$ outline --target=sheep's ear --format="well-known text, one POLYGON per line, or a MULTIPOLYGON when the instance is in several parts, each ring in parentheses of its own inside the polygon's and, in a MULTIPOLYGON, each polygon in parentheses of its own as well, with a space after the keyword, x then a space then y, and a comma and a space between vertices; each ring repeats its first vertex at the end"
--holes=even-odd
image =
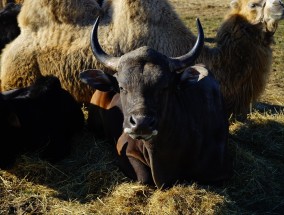
POLYGON ((87 69, 89 70, 85 70, 80 73, 79 77, 81 80, 83 82, 91 86, 92 88, 105 92, 116 90, 118 85, 117 82, 116 78, 111 75, 108 74, 103 72, 103 71, 95 69, 87 69))
POLYGON ((196 83, 204 78, 208 76, 209 72, 208 71, 205 67, 205 66, 201 64, 197 64, 197 65, 192 66, 185 69, 180 75, 180 86, 185 86, 196 83))
POLYGON ((230 7, 233 9, 238 9, 239 7, 239 0, 232 0, 230 4, 230 7))

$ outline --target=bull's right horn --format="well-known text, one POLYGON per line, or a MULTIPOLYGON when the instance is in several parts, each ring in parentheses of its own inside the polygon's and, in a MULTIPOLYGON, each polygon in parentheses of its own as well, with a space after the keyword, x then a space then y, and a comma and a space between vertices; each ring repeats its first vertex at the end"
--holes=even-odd
POLYGON ((196 22, 198 31, 198 35, 194 46, 189 52, 184 55, 178 57, 172 58, 170 58, 173 71, 177 71, 187 67, 193 65, 195 61, 198 57, 203 47, 204 43, 204 34, 202 26, 199 19, 197 17, 196 22))
POLYGON ((103 51, 98 41, 98 37, 97 36, 98 32, 98 28, 99 22, 100 17, 98 16, 94 24, 91 34, 91 45, 92 51, 97 60, 103 64, 106 67, 116 72, 118 64, 118 62, 120 58, 118 57, 114 57, 107 54, 103 51))

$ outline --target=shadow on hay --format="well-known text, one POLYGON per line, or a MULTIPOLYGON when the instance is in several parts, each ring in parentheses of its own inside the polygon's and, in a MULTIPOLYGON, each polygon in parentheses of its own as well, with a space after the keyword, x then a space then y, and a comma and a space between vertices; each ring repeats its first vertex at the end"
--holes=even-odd
POLYGON ((273 115, 271 115, 269 119, 258 117, 252 117, 246 120, 246 122, 241 124, 240 128, 230 134, 230 145, 235 162, 234 167, 234 175, 231 181, 226 186, 227 192, 230 200, 234 202, 240 208, 248 214, 282 214, 284 207, 284 180, 283 182, 284 174, 284 121, 278 120, 273 120, 273 115))
POLYGON ((282 112, 284 112, 284 106, 274 105, 266 103, 260 102, 258 102, 253 105, 253 109, 254 109, 261 113, 267 113, 276 114, 282 112))
MULTIPOLYGON (((263 120, 256 117, 248 119, 232 132, 229 139, 229 145, 234 161, 234 177, 220 186, 201 186, 204 188, 226 196, 229 200, 228 207, 232 207, 232 211, 238 211, 244 214, 281 214, 283 208, 284 190, 284 140, 283 135, 284 123, 278 121, 271 118, 263 120)), ((73 149, 71 155, 59 163, 54 166, 46 162, 31 158, 27 156, 23 156, 16 166, 11 172, 20 178, 25 178, 36 184, 44 185, 53 189, 58 192, 56 197, 66 201, 75 200, 85 203, 106 196, 109 191, 113 191, 115 186, 129 181, 118 169, 115 148, 112 142, 97 138, 92 132, 86 129, 73 139, 73 149)), ((191 182, 186 185, 190 186, 191 182)))
POLYGON ((72 150, 71 155, 59 162, 54 164, 38 159, 35 154, 25 154, 18 159, 14 168, 8 171, 21 179, 25 179, 35 184, 43 185, 55 190, 57 193, 56 197, 63 200, 76 200, 85 203, 100 196, 100 197, 104 196, 111 187, 123 182, 128 181, 123 175, 117 167, 117 163, 114 144, 109 141, 98 139, 85 127, 83 132, 76 134, 72 141, 72 150))

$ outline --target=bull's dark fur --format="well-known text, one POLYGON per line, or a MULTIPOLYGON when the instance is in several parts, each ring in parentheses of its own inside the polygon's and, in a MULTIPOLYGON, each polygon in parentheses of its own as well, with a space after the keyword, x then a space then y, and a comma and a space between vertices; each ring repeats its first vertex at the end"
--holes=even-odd
MULTIPOLYGON (((165 56, 160 55, 153 50, 142 48, 124 55, 120 60, 116 78, 98 71, 89 71, 81 73, 81 78, 97 89, 107 91, 111 90, 120 91, 120 100, 115 101, 117 106, 122 111, 124 119, 123 124, 124 132, 119 138, 117 146, 121 167, 127 176, 143 183, 154 184, 158 187, 168 187, 178 182, 194 180, 204 183, 221 181, 227 179, 231 174, 231 163, 227 152, 228 123, 220 87, 218 83, 211 74, 198 81, 196 76, 200 73, 194 69, 189 69, 179 74, 170 69, 165 56), (128 134, 125 128, 132 128, 133 133, 128 134), (152 129, 158 131, 157 135, 151 135, 152 129), (134 121, 138 123, 139 119, 142 124, 136 127, 134 121)), ((117 129, 121 129, 122 121, 119 126, 117 129)), ((107 120, 110 124, 114 122, 107 120)))
POLYGON ((158 187, 169 187, 178 181, 195 180, 202 182, 214 182, 226 179, 231 175, 231 165, 227 150, 227 144, 229 127, 222 95, 219 84, 203 65, 195 66, 185 69, 187 67, 192 65, 199 55, 203 47, 204 41, 204 36, 201 24, 197 19, 198 36, 193 48, 184 55, 175 58, 169 57, 149 47, 141 47, 125 54, 120 57, 114 57, 107 54, 102 50, 97 38, 98 18, 92 31, 91 42, 92 50, 98 61, 117 72, 114 77, 99 70, 86 70, 80 74, 81 80, 99 91, 109 92, 108 96, 100 93, 94 102, 108 108, 116 107, 122 112, 108 112, 114 116, 105 118, 109 124, 106 128, 112 129, 110 133, 117 141, 116 131, 124 130, 117 143, 117 149, 121 163, 121 167, 128 176, 143 183, 153 183, 158 187), (123 113, 123 120, 114 122, 110 119, 117 119, 123 113), (116 94, 112 93, 119 92, 119 100, 116 94), (109 125, 116 125, 116 129, 109 125))
POLYGON ((0 27, 1 31, 0 38, 0 53, 5 46, 7 44, 17 37, 20 33, 20 29, 18 25, 17 18, 18 15, 20 11, 21 5, 19 4, 12 3, 8 3, 0 12, 0 27))
POLYGON ((1 139, 0 162, 0 168, 8 168, 13 165, 18 156, 26 152, 37 152, 40 158, 53 162, 57 161, 63 158, 69 153, 71 145, 70 140, 72 134, 81 129, 84 123, 84 117, 80 106, 68 92, 62 89, 59 81, 56 77, 50 76, 39 78, 32 86, 11 91, 2 92, 0 95, 0 121, 1 139))

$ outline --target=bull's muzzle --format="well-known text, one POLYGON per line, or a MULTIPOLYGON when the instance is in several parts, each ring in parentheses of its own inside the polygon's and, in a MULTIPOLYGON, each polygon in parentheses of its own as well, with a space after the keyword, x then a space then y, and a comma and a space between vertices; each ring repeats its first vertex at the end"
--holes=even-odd
POLYGON ((124 128, 124 132, 128 134, 129 134, 130 137, 134 139, 139 139, 148 140, 152 138, 154 136, 158 134, 158 132, 155 128, 157 123, 155 118, 150 116, 135 115, 131 115, 127 121, 128 127, 124 128))

